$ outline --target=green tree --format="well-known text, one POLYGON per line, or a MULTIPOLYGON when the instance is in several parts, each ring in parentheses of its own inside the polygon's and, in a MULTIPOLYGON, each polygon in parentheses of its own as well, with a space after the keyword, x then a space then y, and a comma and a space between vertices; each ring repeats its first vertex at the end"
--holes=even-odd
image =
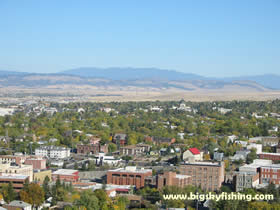
POLYGON ((49 183, 50 182, 50 178, 47 176, 46 176, 43 182, 43 188, 45 195, 45 199, 49 198, 51 195, 49 183))
POLYGON ((91 190, 86 190, 81 193, 81 195, 80 199, 76 201, 75 205, 79 206, 80 207, 85 207, 86 209, 95 210, 99 210, 100 208, 98 199, 95 195, 91 190))
POLYGON ((16 192, 14 190, 12 182, 9 182, 11 183, 2 186, 1 193, 3 195, 4 201, 8 203, 12 201, 16 198, 16 192))

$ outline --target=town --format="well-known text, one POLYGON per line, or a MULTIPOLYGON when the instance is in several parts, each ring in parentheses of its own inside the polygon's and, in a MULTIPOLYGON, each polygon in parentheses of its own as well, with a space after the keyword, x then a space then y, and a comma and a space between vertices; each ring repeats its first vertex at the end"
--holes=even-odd
POLYGON ((280 209, 280 192, 280 100, 267 101, 195 102, 184 101, 124 102, 93 103, 89 102, 70 102, 64 103, 42 100, 38 100, 31 103, 1 101, 0 110, 0 210, 62 209, 70 210, 81 209, 236 209, 280 209), (162 195, 171 194, 188 194, 193 193, 204 194, 209 192, 217 194, 236 192, 247 194, 272 194, 274 199, 269 201, 207 200, 165 200, 162 195))

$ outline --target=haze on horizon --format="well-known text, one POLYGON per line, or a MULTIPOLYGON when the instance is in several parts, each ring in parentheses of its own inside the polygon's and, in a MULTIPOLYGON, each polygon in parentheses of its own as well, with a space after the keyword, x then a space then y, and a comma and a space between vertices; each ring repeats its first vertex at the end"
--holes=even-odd
POLYGON ((186 1, 182 0, 165 2, 161 1, 130 1, 126 0, 101 2, 97 1, 41 1, 32 0, 28 1, 3 1, 0 5, 0 30, 1 34, 0 45, 0 70, 6 70, 45 73, 52 73, 80 67, 132 67, 136 68, 151 67, 198 74, 203 76, 218 77, 249 75, 258 75, 268 73, 279 74, 280 58, 280 12, 280 2, 276 0, 266 1, 256 0, 240 1, 224 1, 220 0, 208 1, 186 1))

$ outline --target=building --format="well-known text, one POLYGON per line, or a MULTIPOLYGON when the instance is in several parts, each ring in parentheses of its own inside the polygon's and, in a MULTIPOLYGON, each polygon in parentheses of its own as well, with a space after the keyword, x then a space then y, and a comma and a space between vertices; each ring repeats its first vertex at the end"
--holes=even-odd
POLYGON ((262 153, 262 144, 250 143, 251 144, 247 145, 247 149, 249 150, 254 149, 256 149, 256 154, 258 154, 262 153))
POLYGON ((214 152, 214 154, 213 159, 217 161, 223 161, 224 155, 224 153, 214 152))
POLYGON ((184 164, 179 167, 180 174, 191 176, 192 176, 192 182, 191 184, 198 187, 200 186, 202 189, 212 191, 219 190, 224 180, 225 173, 224 172, 224 162, 185 162, 184 164))
POLYGON ((147 144, 139 144, 137 145, 131 145, 123 147, 120 148, 120 154, 123 155, 139 155, 144 154, 150 151, 151 146, 147 144))
POLYGON ((278 188, 280 185, 280 164, 270 164, 272 165, 262 166, 260 169, 260 184, 265 184, 274 183, 278 188))
POLYGON ((146 141, 150 141, 157 145, 166 144, 170 146, 172 144, 176 142, 176 139, 175 138, 159 137, 146 137, 146 141))
POLYGON ((44 181, 47 176, 48 176, 50 181, 52 178, 52 171, 50 170, 36 170, 38 171, 34 171, 33 174, 33 179, 36 183, 43 184, 44 181))
POLYGON ((167 171, 162 174, 159 174, 157 177, 157 188, 160 189, 166 186, 175 186, 183 188, 184 187, 188 185, 192 184, 192 177, 188 175, 175 174, 177 173, 175 172, 167 171))
POLYGON ((43 170, 46 169, 46 159, 40 158, 29 158, 25 160, 24 164, 28 165, 32 165, 33 167, 33 169, 43 170))
POLYGON ((13 187, 15 191, 19 192, 24 186, 24 184, 29 178, 28 176, 24 175, 16 174, 12 174, 0 173, 0 187, 5 184, 10 184, 8 183, 12 182, 13 187))
POLYGON ((135 185, 137 189, 144 187, 145 183, 145 178, 149 176, 152 176, 152 170, 150 169, 143 169, 145 168, 138 169, 134 166, 128 166, 124 168, 120 168, 112 170, 108 170, 107 173, 107 184, 126 185, 135 185))
POLYGON ((23 165, 5 164, 0 164, 0 173, 12 174, 16 174, 25 175, 29 177, 29 181, 32 182, 33 180, 33 166, 31 165, 23 165))
POLYGON ((3 163, 1 164, 9 163, 7 164, 14 163, 19 165, 24 163, 27 157, 26 156, 22 156, 6 155, 0 155, 0 164, 3 163))
POLYGON ((266 159, 274 161, 279 161, 280 159, 280 153, 261 153, 257 155, 260 157, 258 158, 265 159, 266 159))
POLYGON ((273 146, 278 145, 279 141, 280 138, 278 137, 271 136, 267 136, 265 137, 254 137, 249 139, 249 143, 256 143, 260 142, 263 146, 273 146))
POLYGON ((8 210, 32 210, 32 205, 28 203, 21 201, 17 200, 15 200, 13 201, 8 204, 5 204, 2 206, 8 210))
POLYGON ((52 173, 52 180, 55 181, 58 179, 62 180, 60 181, 69 182, 77 182, 79 179, 79 172, 78 170, 64 169, 60 169, 52 173))
POLYGON ((257 172, 248 172, 242 171, 240 172, 236 172, 234 176, 234 183, 236 192, 243 191, 245 189, 249 189, 257 187, 259 184, 259 173, 257 172))
POLYGON ((232 161, 245 160, 246 160, 247 156, 251 151, 249 150, 239 150, 241 151, 236 151, 236 154, 233 156, 229 157, 232 161))
POLYGON ((203 161, 203 152, 200 151, 196 148, 191 148, 187 150, 183 153, 183 160, 186 161, 191 161, 189 160, 196 161, 203 161))
POLYGON ((256 159, 250 164, 246 164, 242 166, 239 168, 239 172, 235 172, 233 182, 234 180, 235 189, 237 192, 242 191, 247 188, 253 188, 257 187, 260 183, 260 172, 259 174, 260 169, 262 166, 271 165, 272 163, 272 161, 270 160, 256 159))
POLYGON ((100 152, 108 153, 108 146, 107 144, 103 145, 99 144, 101 143, 96 143, 94 144, 78 144, 77 147, 77 154, 88 155, 98 154, 100 152))
POLYGON ((100 153, 94 157, 96 160, 96 165, 102 165, 107 164, 111 166, 116 166, 122 161, 119 159, 117 159, 113 156, 106 156, 105 153, 100 153))
POLYGON ((115 134, 113 138, 113 142, 119 146, 123 146, 127 144, 127 140, 128 140, 127 134, 126 134, 119 133, 115 134))
POLYGON ((69 157, 70 157, 70 148, 63 147, 57 146, 42 146, 40 147, 35 149, 35 155, 37 155, 49 158, 59 159, 63 159, 69 157))
POLYGON ((260 167, 262 166, 271 165, 272 163, 272 161, 270 160, 260 159, 256 159, 250 164, 246 164, 240 167, 239 166, 239 171, 246 172, 259 172, 260 167))

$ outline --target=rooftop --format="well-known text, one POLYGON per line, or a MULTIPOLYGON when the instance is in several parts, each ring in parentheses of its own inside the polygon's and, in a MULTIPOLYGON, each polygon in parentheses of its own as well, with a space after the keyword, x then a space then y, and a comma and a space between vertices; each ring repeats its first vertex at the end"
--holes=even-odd
POLYGON ((279 168, 280 170, 280 164, 271 164, 269 165, 260 167, 262 168, 271 169, 275 168, 279 168))
POLYGON ((189 162, 186 161, 183 165, 195 165, 200 166, 198 165, 213 166, 221 166, 221 163, 219 162, 209 162, 203 161, 189 162))
POLYGON ((66 169, 60 169, 56 171, 51 174, 58 175, 72 175, 77 172, 78 172, 78 170, 66 169))
POLYGON ((31 204, 23 202, 24 201, 15 200, 11 202, 7 205, 10 206, 23 207, 27 207, 31 206, 31 204))
POLYGON ((30 176, 18 174, 9 174, 3 173, 1 174, 0 175, 0 179, 4 179, 19 180, 24 180, 28 178, 30 176))
POLYGON ((259 155, 267 155, 280 156, 280 153, 271 153, 261 152, 263 153, 259 153, 259 155))
POLYGON ((200 154, 200 151, 196 148, 190 148, 189 151, 194 155, 200 154))
POLYGON ((107 171, 110 172, 121 172, 128 173, 126 172, 139 173, 143 173, 152 172, 152 170, 150 169, 146 169, 142 168, 140 169, 136 167, 132 166, 126 166, 128 167, 115 169, 109 170, 107 171))

